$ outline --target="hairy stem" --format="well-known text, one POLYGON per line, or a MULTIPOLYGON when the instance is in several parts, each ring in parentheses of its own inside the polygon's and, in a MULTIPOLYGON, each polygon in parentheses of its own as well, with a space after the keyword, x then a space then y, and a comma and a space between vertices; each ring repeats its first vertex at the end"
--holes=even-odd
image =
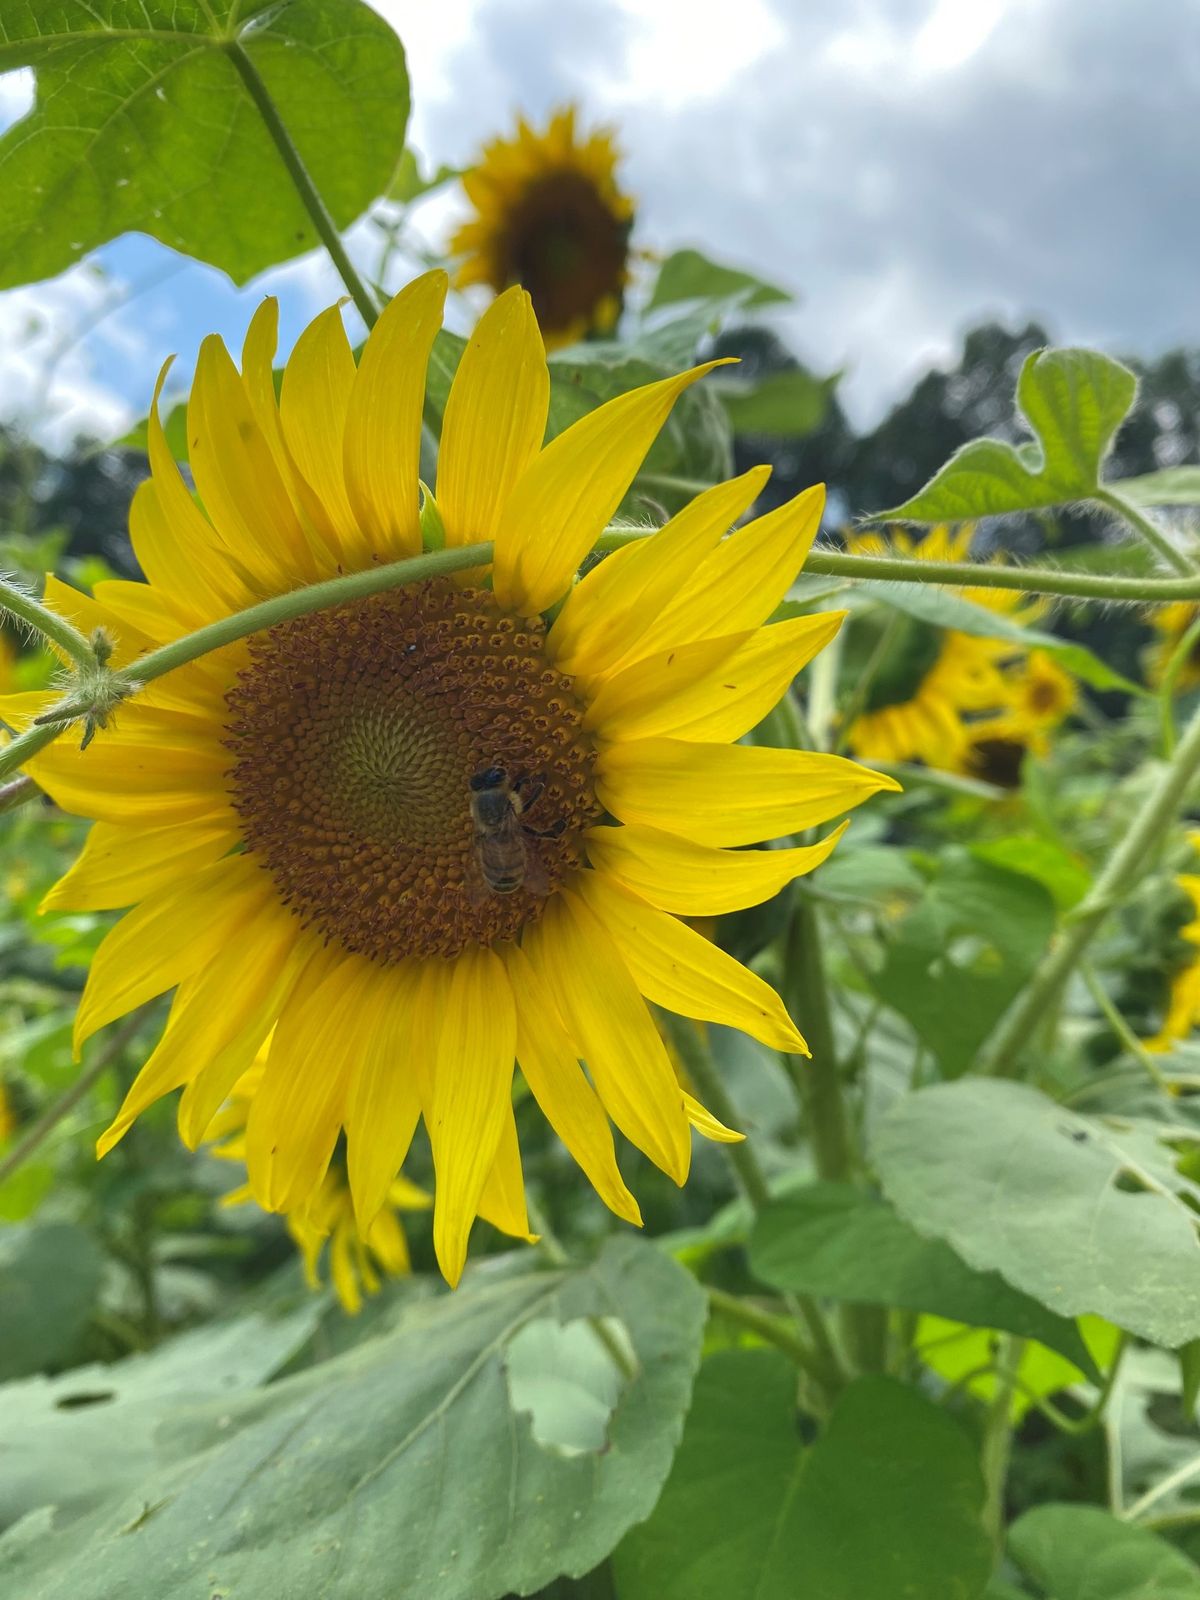
POLYGON ((1134 887, 1142 867, 1176 817, 1186 791, 1200 769, 1200 711, 1196 711, 1170 763, 1082 901, 1070 915, 1069 921, 1036 969, 1031 980, 985 1044, 977 1060, 976 1070, 982 1074, 1005 1075, 1013 1072, 1021 1051, 1056 1003, 1068 978, 1073 973, 1108 915, 1134 887))
POLYGON ((1161 560, 1181 574, 1195 574, 1195 565, 1185 553, 1176 548, 1157 526, 1134 505, 1123 497, 1113 488, 1099 490, 1092 498, 1119 516, 1132 527, 1161 560))
POLYGON ((46 607, 12 583, 0 579, 0 612, 12 615, 59 646, 77 666, 85 670, 97 668, 97 657, 91 642, 64 617, 46 607))
POLYGON ((351 262, 337 227, 311 177, 304 162, 254 62, 235 37, 223 42, 226 54, 245 85, 276 147, 298 195, 368 329, 374 326, 379 314, 377 303, 351 262))

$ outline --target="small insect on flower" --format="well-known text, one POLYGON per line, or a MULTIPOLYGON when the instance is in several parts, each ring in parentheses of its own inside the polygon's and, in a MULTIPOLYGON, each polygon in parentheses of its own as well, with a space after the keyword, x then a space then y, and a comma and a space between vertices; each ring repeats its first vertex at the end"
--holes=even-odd
POLYGON ((548 829, 536 829, 524 820, 545 791, 545 781, 522 776, 511 783, 503 768, 493 765, 473 775, 469 782, 471 814, 475 829, 475 842, 479 868, 488 890, 507 895, 527 884, 533 893, 545 893, 549 886, 544 867, 526 845, 526 838, 558 838, 566 830, 566 818, 559 817, 548 829))

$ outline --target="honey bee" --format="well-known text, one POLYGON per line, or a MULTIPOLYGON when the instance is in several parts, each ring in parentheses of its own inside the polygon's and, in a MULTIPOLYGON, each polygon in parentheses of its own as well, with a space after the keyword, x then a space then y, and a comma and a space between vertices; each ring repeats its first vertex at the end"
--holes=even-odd
POLYGON ((511 894, 524 887, 539 895, 549 890, 549 880, 542 862, 528 850, 526 838, 557 838, 567 825, 563 819, 545 831, 532 828, 524 820, 544 791, 544 781, 522 776, 511 782, 504 768, 493 765, 476 772, 469 780, 469 799, 477 862, 486 888, 496 894, 511 894))

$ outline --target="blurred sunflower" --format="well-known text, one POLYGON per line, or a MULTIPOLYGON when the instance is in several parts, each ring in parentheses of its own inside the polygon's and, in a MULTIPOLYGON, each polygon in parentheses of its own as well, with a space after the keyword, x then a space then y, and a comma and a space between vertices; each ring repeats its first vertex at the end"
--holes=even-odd
MULTIPOLYGON (((971 743, 968 718, 996 715, 1009 706, 1011 693, 1004 669, 1021 655, 1011 642, 940 628, 895 611, 854 620, 861 639, 855 665, 871 672, 864 702, 847 731, 846 746, 859 759, 894 763, 918 760, 932 767, 955 770, 962 766, 971 743)), ((974 535, 973 524, 953 529, 940 524, 918 538, 904 529, 855 533, 847 537, 847 550, 854 555, 884 557, 899 555, 921 561, 966 561, 974 535)), ((1028 622, 1041 607, 1014 591, 972 588, 960 591, 966 599, 1020 622, 1028 622)))
MULTIPOLYGON (((1187 1037, 1200 1022, 1200 875, 1180 874, 1174 880, 1187 896, 1194 914, 1192 919, 1179 929, 1179 938, 1192 947, 1193 953, 1175 972, 1171 980, 1168 1004, 1162 1024, 1157 1034, 1145 1041, 1146 1048, 1155 1051, 1167 1051, 1177 1042, 1187 1037)), ((1194 848, 1200 849, 1200 834, 1192 834, 1191 839, 1194 848)))
POLYGON ((1004 671, 1004 680, 1007 702, 1003 712, 966 723, 967 740, 957 767, 961 772, 1003 788, 1019 788, 1025 753, 1044 756, 1050 748, 1050 735, 1065 721, 1079 700, 1075 679, 1044 650, 1032 650, 1004 671))
MULTIPOLYGON (((307 1283, 314 1290, 321 1288, 320 1259, 329 1244, 331 1281, 345 1311, 352 1316, 362 1309, 364 1295, 379 1292, 381 1276, 402 1277, 412 1269, 400 1212, 428 1210, 432 1204, 431 1196, 399 1174, 389 1186, 384 1203, 364 1234, 359 1231, 341 1152, 337 1150, 319 1187, 301 1208, 286 1214, 288 1231, 301 1254, 307 1283)), ((228 1101, 206 1129, 205 1142, 220 1140, 210 1151, 217 1158, 241 1162, 245 1161, 245 1129, 254 1095, 261 1086, 268 1052, 264 1047, 254 1065, 240 1079, 228 1101)), ((233 1205, 254 1199, 249 1184, 242 1184, 225 1195, 222 1204, 233 1205)))
MULTIPOLYGON (((153 1100, 183 1085, 179 1130, 192 1148, 274 1029, 245 1130, 248 1184, 265 1209, 296 1213, 314 1200, 342 1131, 359 1233, 372 1227, 423 1115, 435 1164, 434 1249, 449 1281, 461 1276, 472 1221, 485 1207, 515 1235, 529 1234, 510 1090, 515 1058, 541 1108, 612 1210, 634 1222, 640 1214, 617 1169, 608 1117, 677 1183, 687 1176, 692 1118, 643 997, 679 1013, 740 1027, 776 1049, 806 1049, 773 989, 677 919, 752 906, 825 859, 837 839, 773 852, 730 849, 830 821, 895 782, 836 756, 738 745, 841 623, 829 613, 763 626, 792 582, 818 526, 823 494, 814 489, 722 538, 766 482, 764 467, 706 491, 656 533, 606 558, 574 586, 575 572, 618 506, 677 395, 714 364, 623 394, 543 446, 550 380, 528 294, 513 288, 492 304, 465 349, 445 410, 436 499, 448 546, 493 539, 492 588, 465 574, 400 588, 286 622, 179 668, 130 701, 85 754, 61 739, 32 760, 31 773, 63 808, 98 820, 79 859, 44 905, 89 910, 135 906, 100 943, 76 1017, 75 1044, 154 995, 177 989, 164 1035, 97 1148, 106 1153, 153 1100)), ((50 579, 46 598, 88 631, 101 622, 117 636, 117 665, 195 626, 300 584, 419 552, 418 448, 426 361, 441 318, 446 276, 430 272, 390 302, 356 365, 336 308, 313 321, 288 359, 278 403, 272 379, 277 307, 267 300, 252 319, 239 372, 217 337, 203 342, 188 410, 191 467, 204 512, 186 489, 153 411, 148 436, 152 475, 133 500, 130 534, 147 582, 105 581, 91 600, 50 579)), ((24 721, 48 707, 38 693, 1 702, 24 721)))
POLYGON ((514 138, 493 140, 462 181, 476 215, 460 226, 450 242, 451 253, 463 257, 456 280, 460 287, 483 282, 498 293, 518 283, 529 292, 547 350, 566 345, 594 332, 608 333, 618 321, 627 280, 628 245, 634 202, 618 188, 615 173, 618 156, 610 130, 598 129, 585 138, 577 133, 573 105, 555 112, 545 132, 536 132, 521 118, 514 138))
MULTIPOLYGON (((1158 637, 1146 650, 1144 663, 1148 682, 1152 687, 1160 687, 1169 664, 1183 640, 1184 636, 1200 616, 1200 608, 1189 602, 1175 602, 1150 609, 1147 618, 1158 637)), ((1182 693, 1200 686, 1200 640, 1196 640, 1182 664, 1175 681, 1175 690, 1182 693)))

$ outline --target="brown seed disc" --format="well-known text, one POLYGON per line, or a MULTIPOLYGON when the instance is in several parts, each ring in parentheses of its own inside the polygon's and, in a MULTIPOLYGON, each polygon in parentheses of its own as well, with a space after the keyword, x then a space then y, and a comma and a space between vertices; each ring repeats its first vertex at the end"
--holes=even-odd
POLYGON ((976 741, 971 748, 969 756, 971 775, 1001 788, 1014 789, 1020 787, 1022 762, 1025 752, 1025 746, 1017 741, 1001 738, 985 738, 976 741))
POLYGON ((234 756, 228 777, 246 846, 272 874, 284 904, 346 949, 386 964, 409 956, 454 955, 468 945, 515 938, 524 924, 539 917, 546 897, 580 861, 579 833, 598 813, 592 782, 593 751, 570 680, 546 661, 544 624, 501 612, 490 593, 434 580, 295 619, 251 638, 251 661, 228 694, 227 746, 234 756), (522 885, 510 894, 491 890, 482 870, 470 801, 472 776, 496 766, 530 803, 516 828, 522 885))
POLYGON ((509 214, 498 250, 501 284, 520 283, 529 291, 540 327, 550 333, 567 330, 581 319, 589 321, 601 302, 613 296, 619 304, 623 291, 629 224, 612 213, 591 180, 579 172, 552 172, 530 184, 509 214))

